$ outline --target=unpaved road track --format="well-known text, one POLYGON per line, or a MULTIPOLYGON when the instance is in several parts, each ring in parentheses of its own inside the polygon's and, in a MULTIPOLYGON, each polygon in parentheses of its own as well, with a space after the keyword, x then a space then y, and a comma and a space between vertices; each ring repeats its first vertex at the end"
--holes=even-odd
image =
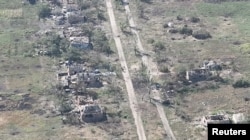
MULTIPOLYGON (((140 52, 145 53, 145 51, 142 45, 140 37, 138 32, 136 29, 136 25, 133 19, 133 17, 130 11, 129 4, 128 0, 124 0, 125 6, 125 10, 128 17, 129 24, 131 28, 131 31, 135 34, 136 38, 137 46, 140 52)), ((170 140, 176 140, 176 139, 173 133, 166 117, 165 112, 163 107, 160 103, 156 103, 156 106, 160 117, 167 135, 167 139, 170 140)), ((146 66, 149 77, 151 80, 153 77, 158 75, 153 75, 154 72, 159 73, 157 67, 157 65, 153 62, 151 58, 148 58, 147 54, 142 56, 142 61, 145 66, 146 66)), ((160 99, 159 98, 159 93, 156 93, 156 98, 160 99)))
POLYGON ((135 121, 136 129, 137 127, 137 132, 139 139, 140 140, 146 140, 146 137, 141 118, 141 116, 140 112, 136 110, 138 107, 138 105, 134 91, 133 85, 131 80, 127 65, 123 50, 119 36, 116 23, 112 5, 111 0, 105 0, 106 2, 107 10, 110 20, 111 27, 112 29, 113 35, 118 53, 120 62, 123 69, 122 73, 124 78, 125 83, 127 90, 128 95, 130 104, 130 107, 135 121))

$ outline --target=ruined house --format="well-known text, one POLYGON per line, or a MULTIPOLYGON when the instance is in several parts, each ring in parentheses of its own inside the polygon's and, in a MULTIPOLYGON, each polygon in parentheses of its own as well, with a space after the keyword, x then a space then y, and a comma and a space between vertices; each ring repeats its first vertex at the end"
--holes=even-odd
POLYGON ((247 120, 243 113, 236 113, 238 114, 233 114, 232 117, 232 123, 236 124, 247 123, 247 120))
POLYGON ((68 27, 66 31, 65 29, 65 33, 67 33, 68 37, 80 37, 85 35, 80 27, 69 27, 69 29, 68 27))
MULTIPOLYGON (((79 64, 68 61, 64 61, 66 62, 60 62, 59 72, 57 74, 57 79, 60 85, 68 92, 76 92, 76 88, 77 88, 84 85, 85 88, 99 88, 103 86, 103 83, 101 78, 102 74, 99 70, 94 70, 93 72, 89 72, 85 67, 84 64, 79 64)), ((114 74, 115 73, 103 73, 105 74, 104 76, 106 76, 114 74)))
POLYGON ((82 120, 85 122, 99 122, 105 120, 106 118, 105 112, 103 112, 103 111, 100 107, 99 105, 93 104, 88 104, 90 105, 86 105, 82 107, 82 110, 80 110, 81 121, 82 120))
POLYGON ((101 75, 94 73, 90 73, 86 72, 86 73, 79 74, 80 78, 85 82, 88 88, 99 88, 103 86, 103 83, 101 81, 101 75))
POLYGON ((93 72, 88 72, 83 65, 79 64, 74 64, 76 65, 72 65, 68 66, 68 75, 70 79, 70 83, 72 84, 76 84, 80 82, 81 81, 83 81, 86 85, 87 87, 92 88, 98 88, 103 86, 103 85, 100 78, 101 75, 93 72))
POLYGON ((78 74, 76 73, 81 73, 85 71, 86 70, 84 66, 85 65, 79 64, 75 64, 67 66, 68 67, 67 70, 68 76, 78 74))
POLYGON ((92 104, 94 103, 94 100, 91 96, 87 95, 85 96, 76 96, 75 101, 78 105, 83 106, 81 105, 92 104))
POLYGON ((89 40, 89 38, 85 36, 81 36, 83 37, 70 37, 69 41, 70 39, 70 46, 73 47, 83 49, 93 49, 93 47, 89 40))
POLYGON ((60 80, 59 83, 63 88, 66 92, 67 90, 68 92, 70 83, 67 76, 63 76, 60 80))
POLYGON ((206 80, 210 75, 211 77, 211 74, 209 70, 205 69, 193 69, 195 70, 187 71, 186 72, 186 78, 188 81, 195 82, 206 80))
POLYGON ((212 60, 208 61, 204 61, 203 64, 203 66, 199 69, 207 69, 211 71, 221 70, 221 66, 214 61, 212 60))
POLYGON ((212 61, 204 61, 202 65, 201 67, 200 65, 200 68, 195 69, 188 71, 186 71, 186 80, 191 81, 189 82, 194 82, 203 81, 216 74, 216 70, 217 71, 221 70, 221 66, 214 61, 210 60, 212 61))

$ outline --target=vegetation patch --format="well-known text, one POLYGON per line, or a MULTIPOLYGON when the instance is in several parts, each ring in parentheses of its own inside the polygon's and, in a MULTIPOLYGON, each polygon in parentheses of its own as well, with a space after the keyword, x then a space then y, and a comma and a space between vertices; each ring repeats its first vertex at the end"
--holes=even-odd
POLYGON ((235 88, 246 88, 250 87, 250 82, 247 80, 242 79, 235 81, 232 86, 235 88))
POLYGON ((193 31, 192 29, 185 26, 186 27, 181 28, 179 31, 180 34, 191 35, 192 35, 193 31))
POLYGON ((42 19, 47 18, 51 16, 51 10, 49 6, 47 5, 43 5, 40 9, 38 15, 40 20, 40 17, 42 19))
POLYGON ((250 54, 250 43, 246 43, 241 45, 240 44, 240 49, 241 53, 246 54, 250 54))
POLYGON ((197 30, 199 31, 195 31, 192 36, 197 39, 204 40, 212 37, 208 31, 204 30, 197 30))
POLYGON ((17 9, 8 9, 0 10, 0 17, 11 18, 16 18, 24 16, 23 15, 23 9, 21 8, 17 9))

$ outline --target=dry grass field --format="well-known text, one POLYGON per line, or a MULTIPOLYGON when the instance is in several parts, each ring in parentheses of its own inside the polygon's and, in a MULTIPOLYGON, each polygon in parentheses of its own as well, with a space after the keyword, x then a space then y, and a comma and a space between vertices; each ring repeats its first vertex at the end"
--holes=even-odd
MULTIPOLYGON (((240 78, 249 79, 249 71, 250 65, 247 44, 243 50, 241 46, 250 42, 249 17, 250 13, 249 9, 250 3, 245 1, 235 2, 208 3, 201 0, 178 1, 162 0, 152 0, 148 3, 138 0, 134 1, 129 1, 129 5, 139 31, 143 46, 155 61, 159 59, 164 61, 158 65, 158 69, 166 63, 172 74, 164 75, 159 79, 154 79, 158 82, 164 85, 170 82, 174 82, 173 80, 176 75, 183 70, 189 70, 192 68, 196 68, 205 60, 209 60, 222 61, 226 63, 230 63, 230 68, 235 70, 231 77, 228 77, 227 84, 216 83, 220 87, 218 88, 199 90, 195 86, 182 94, 176 93, 173 99, 175 103, 173 107, 165 107, 166 114, 170 122, 170 125, 177 139, 204 139, 206 136, 205 129, 199 127, 195 122, 205 115, 215 114, 221 111, 225 112, 230 115, 234 113, 244 113, 248 119, 250 115, 249 102, 244 99, 250 97, 249 88, 243 88, 235 89, 231 86, 235 80, 240 78), (192 29, 194 32, 202 29, 209 32, 212 37, 208 39, 202 40, 197 39, 189 35, 185 35, 178 33, 169 33, 170 27, 163 27, 171 21, 174 29, 181 29, 185 27, 192 29), (155 54, 154 49, 154 42, 160 42, 164 45, 164 49, 155 54), (199 18, 199 22, 192 22, 193 17, 199 18)), ((126 46, 128 62, 131 68, 131 72, 138 76, 138 71, 133 69, 140 69, 141 63, 135 63, 139 61, 135 56, 134 51, 134 37, 126 33, 121 35, 124 46, 126 46)), ((122 6, 118 6, 116 13, 118 22, 125 24, 127 19, 122 6)), ((139 100, 143 96, 142 93, 148 92, 144 86, 144 91, 137 90, 139 100)), ((151 128, 157 126, 157 122, 151 121, 150 127, 145 124, 145 129, 151 128)), ((147 120, 153 119, 145 114, 144 119, 147 120)), ((207 85, 202 82, 198 85, 207 85)), ((154 114, 153 112, 149 114, 154 114)), ((156 117, 155 119, 160 119, 156 117)))

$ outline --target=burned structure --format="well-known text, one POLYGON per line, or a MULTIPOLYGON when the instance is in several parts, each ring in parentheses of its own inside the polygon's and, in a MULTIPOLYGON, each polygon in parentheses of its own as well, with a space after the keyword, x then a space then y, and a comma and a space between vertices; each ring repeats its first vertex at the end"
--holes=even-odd
POLYGON ((65 63, 61 63, 59 72, 57 74, 57 78, 59 82, 59 83, 65 90, 66 91, 71 91, 75 90, 74 88, 79 84, 84 83, 87 89, 88 88, 98 88, 103 86, 102 82, 101 81, 101 74, 97 73, 96 72, 96 71, 89 72, 83 64, 79 64, 71 62, 66 61, 65 63))
POLYGON ((191 81, 189 82, 195 83, 193 82, 203 81, 214 75, 216 75, 217 71, 221 70, 221 66, 214 61, 210 60, 212 61, 204 61, 202 66, 199 67, 201 68, 197 68, 189 71, 186 71, 186 80, 191 81))
POLYGON ((83 37, 70 37, 69 41, 70 39, 70 46, 75 48, 84 49, 93 49, 93 47, 89 40, 89 38, 85 36, 81 36, 83 37))
POLYGON ((231 122, 230 118, 226 115, 222 114, 217 114, 219 115, 214 115, 204 116, 201 120, 203 125, 207 126, 207 124, 230 124, 231 122))
POLYGON ((87 105, 84 105, 80 111, 80 119, 85 122, 99 122, 105 120, 106 118, 105 112, 103 112, 103 111, 100 107, 99 105, 95 104, 91 104, 87 105))

